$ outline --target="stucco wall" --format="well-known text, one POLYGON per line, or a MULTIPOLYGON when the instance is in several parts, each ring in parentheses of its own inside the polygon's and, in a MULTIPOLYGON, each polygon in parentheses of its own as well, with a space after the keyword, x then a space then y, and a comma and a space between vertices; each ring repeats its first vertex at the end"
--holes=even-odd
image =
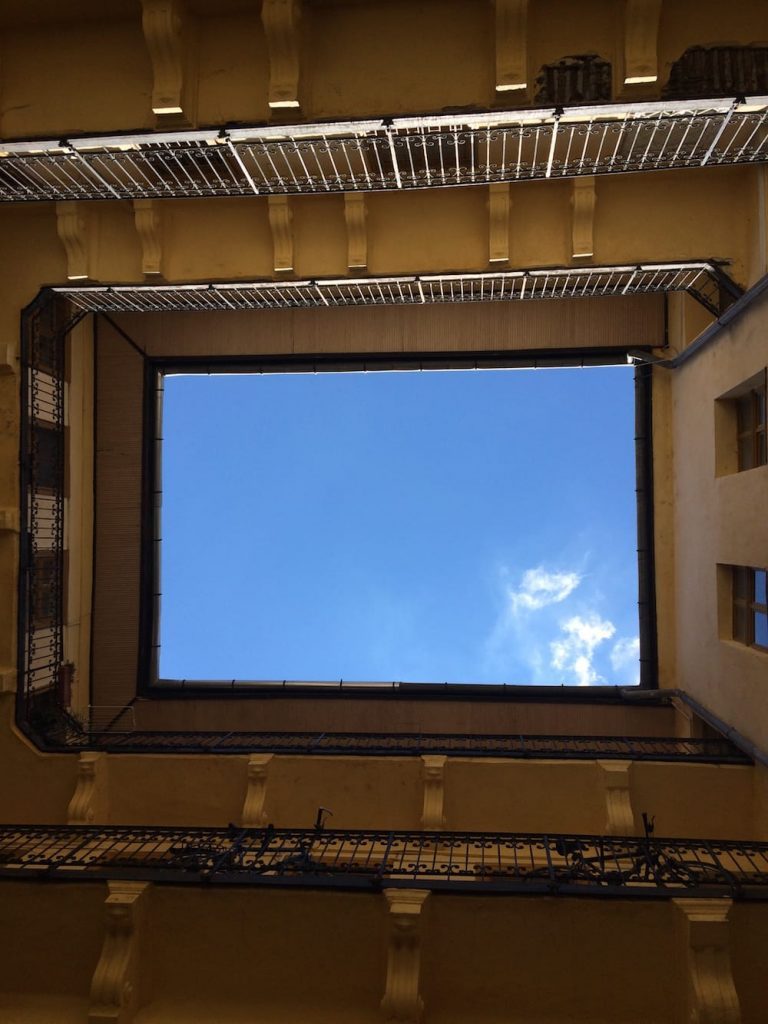
POLYGON ((659 369, 656 374, 671 374, 671 397, 666 428, 672 441, 673 471, 657 481, 657 503, 674 505, 674 572, 661 572, 660 614, 673 617, 676 649, 676 684, 764 749, 768 746, 768 654, 730 640, 728 614, 718 616, 718 565, 766 566, 768 562, 768 466, 716 476, 715 400, 765 368, 768 361, 768 294, 762 294, 709 344, 674 371, 659 369))

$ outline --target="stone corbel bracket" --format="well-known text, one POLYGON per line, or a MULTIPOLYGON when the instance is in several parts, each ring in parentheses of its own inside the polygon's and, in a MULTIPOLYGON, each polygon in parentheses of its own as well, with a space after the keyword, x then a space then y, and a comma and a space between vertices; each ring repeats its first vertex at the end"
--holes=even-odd
POLYGON ((0 534, 7 533, 19 533, 20 528, 19 515, 19 510, 16 508, 0 508, 0 534))
POLYGON ((421 755, 422 775, 424 788, 422 820, 422 829, 442 829, 445 823, 444 810, 444 772, 447 759, 446 755, 421 755))
POLYGON ((273 264, 275 273, 280 274, 293 272, 294 266, 294 253, 292 223, 292 213, 289 196, 285 195, 269 195, 268 202, 269 223, 272 235, 273 249, 273 264))
POLYGON ((510 233, 509 229, 510 203, 510 183, 494 183, 489 185, 488 209, 489 213, 489 263, 497 265, 508 263, 510 256, 510 233))
POLYGON ((5 375, 11 375, 17 373, 17 364, 18 360, 15 346, 8 342, 0 344, 0 376, 5 375))
POLYGON ((631 761, 599 760, 598 765, 601 771, 605 794, 606 816, 605 833, 609 835, 628 836, 634 835, 636 831, 631 795, 631 761))
POLYGON ((10 668, 0 667, 0 694, 5 693, 15 693, 17 689, 17 682, 18 678, 15 670, 10 668))
POLYGON ((658 79, 658 36, 661 7, 661 0, 625 0, 624 23, 624 86, 655 83, 658 79))
POLYGON ((76 787, 67 810, 67 824, 73 825, 102 824, 107 823, 107 755, 102 752, 85 751, 79 754, 76 787))
POLYGON ((512 92, 520 95, 528 88, 527 61, 527 22, 528 0, 495 0, 495 27, 496 45, 495 90, 497 95, 512 92))
POLYGON ((128 1024, 133 1018, 139 1002, 139 946, 147 898, 148 883, 124 881, 108 881, 109 894, 105 902, 105 935, 101 955, 93 976, 90 995, 89 1024, 128 1024))
POLYGON ((346 192, 344 196, 344 210, 347 233, 348 251, 347 261, 348 269, 353 270, 365 269, 368 263, 367 244, 366 202, 365 195, 360 192, 346 192))
POLYGON ((418 1024, 423 1010, 423 1002, 420 995, 421 911, 429 895, 429 890, 407 889, 385 889, 384 894, 389 907, 390 923, 390 932, 385 993, 381 1005, 385 1021, 392 1024, 418 1024))
POLYGON ((249 756, 247 767, 247 786, 242 815, 242 825, 246 827, 259 828, 267 824, 267 815, 265 810, 269 765, 273 757, 273 754, 253 754, 249 756))
POLYGON ((79 201, 57 201, 56 205, 57 233, 66 253, 67 269, 66 273, 69 280, 82 280, 90 277, 91 220, 79 201))
POLYGON ((142 273, 146 276, 155 277, 162 273, 162 249, 161 222, 159 205, 156 201, 147 199, 133 200, 135 227, 140 239, 142 250, 142 273))
POLYGON ((261 18, 266 36, 270 66, 268 105, 273 110, 290 109, 299 110, 299 79, 300 73, 298 28, 301 14, 300 0, 262 0, 261 18))
POLYGON ((590 258, 594 256, 594 222, 596 199, 596 181, 594 176, 573 178, 571 203, 572 207, 572 248, 571 255, 573 259, 590 258))
POLYGON ((186 40, 188 31, 182 0, 142 0, 142 26, 146 44, 152 64, 153 84, 151 103, 153 112, 161 125, 166 127, 187 126, 193 123, 192 111, 190 110, 188 73, 189 57, 186 40))
POLYGON ((679 913, 686 967, 684 1007, 680 1020, 688 1024, 741 1024, 742 1018, 739 1000, 732 973, 729 946, 729 928, 728 919, 732 904, 731 899, 677 899, 673 901, 679 913))

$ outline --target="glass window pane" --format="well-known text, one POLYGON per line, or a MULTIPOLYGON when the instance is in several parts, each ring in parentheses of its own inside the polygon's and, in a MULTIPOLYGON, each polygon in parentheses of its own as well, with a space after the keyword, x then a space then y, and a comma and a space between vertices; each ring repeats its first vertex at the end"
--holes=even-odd
POLYGON ((766 425, 766 394, 765 389, 761 389, 755 392, 755 413, 756 425, 766 425))
POLYGON ((754 574, 754 601, 760 604, 766 604, 766 580, 768 573, 766 570, 756 570, 754 574))
POLYGON ((739 438, 738 447, 738 458, 739 470, 746 470, 754 467, 754 438, 752 433, 739 438))
POLYGON ((768 614, 764 613, 756 613, 754 617, 754 642, 760 646, 768 648, 768 614))
POLYGON ((745 600, 751 597, 752 590, 751 585, 751 570, 744 567, 733 567, 733 593, 734 599, 738 599, 745 600))
POLYGON ((768 461, 766 437, 765 431, 761 431, 757 436, 757 457, 756 461, 758 465, 765 465, 768 461))
POLYGON ((733 612, 733 639, 744 643, 748 643, 747 632, 747 615, 745 607, 741 605, 734 605, 733 612))
POLYGON ((754 429, 753 417, 754 407, 752 392, 737 400, 738 426, 738 430, 739 434, 750 432, 754 429))

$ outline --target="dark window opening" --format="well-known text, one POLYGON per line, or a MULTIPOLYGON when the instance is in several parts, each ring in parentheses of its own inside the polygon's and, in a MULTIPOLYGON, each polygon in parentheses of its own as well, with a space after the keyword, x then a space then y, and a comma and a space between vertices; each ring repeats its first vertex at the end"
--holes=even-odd
POLYGON ((669 80, 663 92, 664 97, 670 99, 764 95, 768 90, 768 46, 724 46, 710 47, 696 46, 688 49, 672 66, 669 80))
POLYGON ((54 425, 48 425, 38 421, 32 425, 32 443, 31 448, 35 474, 35 486, 37 491, 50 492, 57 491, 61 486, 63 466, 63 442, 61 431, 57 430, 54 425))
POLYGON ((542 105, 565 106, 583 103, 609 103, 612 97, 612 67, 610 62, 595 54, 575 56, 566 56, 556 62, 542 66, 536 81, 535 103, 542 105))

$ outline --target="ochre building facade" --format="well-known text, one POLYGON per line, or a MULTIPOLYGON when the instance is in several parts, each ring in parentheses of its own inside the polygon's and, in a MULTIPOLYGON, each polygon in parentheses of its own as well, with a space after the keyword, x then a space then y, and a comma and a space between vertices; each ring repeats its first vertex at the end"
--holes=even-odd
POLYGON ((768 309, 768 13, 760 0, 723 5, 689 0, 395 0, 112 0, 63 6, 45 2, 0 7, 0 808, 0 1021, 177 1024, 305 1021, 564 1024, 762 1024, 768 1014, 768 682, 766 385, 768 309), (233 366, 268 371, 595 365, 635 362, 641 686, 587 688, 413 684, 182 684, 155 674, 158 421, 163 369, 233 366))

